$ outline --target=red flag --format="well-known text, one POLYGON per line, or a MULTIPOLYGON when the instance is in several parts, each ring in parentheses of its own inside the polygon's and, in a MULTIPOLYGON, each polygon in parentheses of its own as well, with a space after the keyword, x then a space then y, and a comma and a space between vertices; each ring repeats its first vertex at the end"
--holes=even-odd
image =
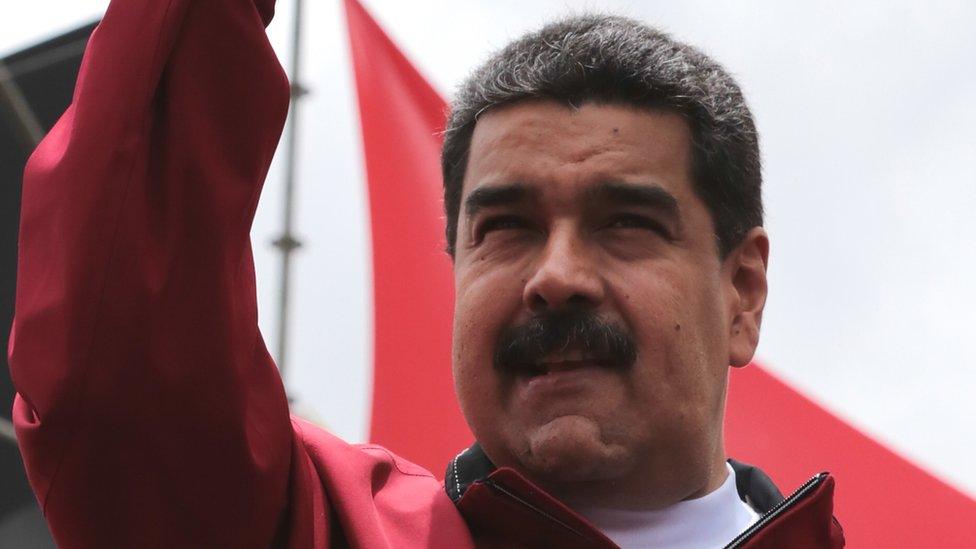
POLYGON ((726 447, 730 456, 759 465, 785 492, 798 486, 816 472, 827 469, 836 476, 835 513, 843 525, 848 543, 853 547, 917 548, 923 547, 976 548, 976 503, 972 499, 886 448, 824 409, 758 366, 752 365, 732 373, 726 415, 726 447))
POLYGON ((361 117, 371 218, 374 285, 374 379, 370 439, 441 475, 450 458, 473 441, 455 400, 451 372, 451 337, 453 313, 453 272, 445 247, 439 155, 447 105, 388 38, 357 1, 345 1, 361 117))
MULTIPOLYGON (((439 155, 446 104, 355 0, 345 0, 362 121, 373 239, 375 350, 371 438, 438 474, 453 455, 472 441, 457 407, 450 376, 450 340, 453 297, 452 269, 444 250, 442 197, 439 155)), ((759 465, 787 492, 823 469, 837 476, 836 511, 851 547, 976 547, 976 502, 853 428, 758 366, 752 365, 732 374, 726 417, 726 444, 730 456, 759 465)))

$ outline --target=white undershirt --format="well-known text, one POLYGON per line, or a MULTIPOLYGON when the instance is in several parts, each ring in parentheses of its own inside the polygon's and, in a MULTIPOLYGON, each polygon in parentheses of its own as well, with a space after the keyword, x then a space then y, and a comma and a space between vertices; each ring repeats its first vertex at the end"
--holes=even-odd
POLYGON ((587 508, 575 509, 623 549, 636 548, 661 547, 671 549, 709 549, 722 548, 759 518, 758 514, 738 497, 734 471, 727 462, 728 476, 718 489, 699 498, 682 501, 662 510, 654 511, 637 511, 587 508))

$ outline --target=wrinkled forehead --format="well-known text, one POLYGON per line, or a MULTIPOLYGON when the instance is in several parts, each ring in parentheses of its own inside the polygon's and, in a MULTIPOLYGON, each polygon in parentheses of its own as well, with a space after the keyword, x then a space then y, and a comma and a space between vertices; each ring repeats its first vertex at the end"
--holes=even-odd
POLYGON ((483 186, 512 184, 541 185, 557 182, 566 185, 584 186, 608 181, 639 182, 652 180, 658 184, 679 185, 689 178, 691 161, 691 133, 685 120, 678 114, 617 104, 587 103, 577 107, 549 100, 522 101, 492 110, 480 117, 474 130, 464 182, 463 195, 483 186))

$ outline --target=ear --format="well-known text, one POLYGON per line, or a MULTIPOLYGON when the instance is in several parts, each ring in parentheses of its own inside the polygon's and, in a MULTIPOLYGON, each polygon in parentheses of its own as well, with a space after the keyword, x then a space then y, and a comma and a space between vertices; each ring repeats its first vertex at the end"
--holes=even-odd
POLYGON ((768 235, 762 227, 754 227, 746 235, 738 246, 728 254, 723 263, 723 267, 730 295, 728 302, 730 323, 729 344, 729 364, 735 367, 746 366, 752 359, 758 344, 762 316, 767 294, 767 280, 766 273, 768 261, 769 245, 768 235))

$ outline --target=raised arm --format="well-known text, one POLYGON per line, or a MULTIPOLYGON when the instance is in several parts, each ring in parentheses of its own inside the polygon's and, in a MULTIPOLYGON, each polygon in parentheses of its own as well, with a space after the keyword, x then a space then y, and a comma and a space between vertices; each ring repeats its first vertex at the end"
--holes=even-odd
POLYGON ((286 400, 276 371, 258 331, 249 230, 261 187, 284 121, 288 98, 288 84, 263 31, 273 12, 273 0, 115 0, 89 43, 71 106, 31 158, 24 179, 16 314, 9 352, 12 374, 18 393, 13 414, 29 477, 58 543, 64 547, 269 547, 284 517, 292 440, 286 400))

